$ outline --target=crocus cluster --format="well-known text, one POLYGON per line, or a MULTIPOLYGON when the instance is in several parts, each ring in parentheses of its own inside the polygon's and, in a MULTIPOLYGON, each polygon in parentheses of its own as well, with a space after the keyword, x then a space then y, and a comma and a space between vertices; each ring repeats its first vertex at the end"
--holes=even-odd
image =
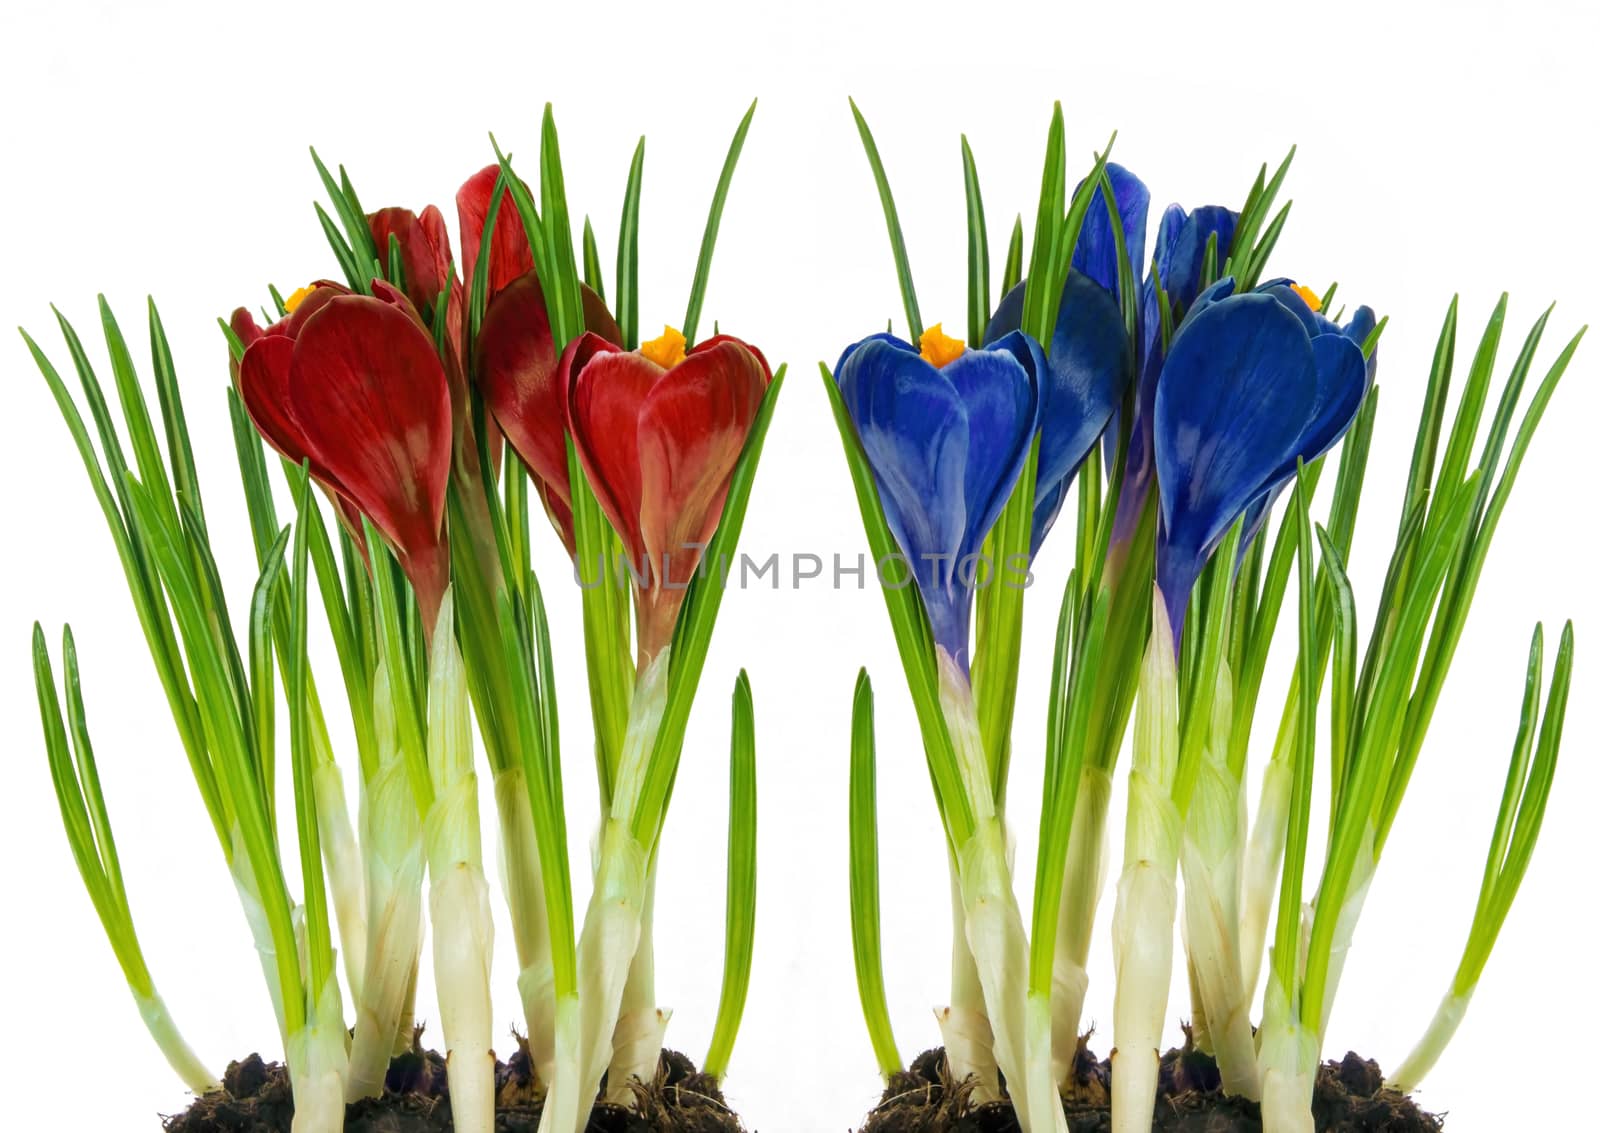
MULTIPOLYGON (((950 851, 954 932, 950 1005, 939 1009, 945 1069, 976 1104, 1007 1097, 1023 1130, 1064 1130, 1060 1091, 1083 1092, 1080 1029, 1114 769, 1132 723, 1126 840, 1112 932, 1117 974, 1110 1095, 1113 1130, 1148 1130, 1156 1101, 1176 923, 1182 915, 1195 1045, 1216 1063, 1224 1090, 1261 1102, 1268 1129, 1310 1130, 1310 1087, 1323 1025, 1365 888, 1434 701, 1426 687, 1398 721, 1398 673, 1420 665, 1422 627, 1441 609, 1424 674, 1439 682, 1464 605, 1444 599, 1451 553, 1467 562, 1473 487, 1463 449, 1478 421, 1461 424, 1434 503, 1405 524, 1383 600, 1388 614, 1358 679, 1348 592, 1332 605, 1338 625, 1322 627, 1313 585, 1349 588, 1343 572, 1371 433, 1378 320, 1367 306, 1329 318, 1324 295, 1290 278, 1260 278, 1285 216, 1268 214, 1286 168, 1257 180, 1243 208, 1168 206, 1147 249, 1151 193, 1133 172, 1103 158, 1070 195, 1064 189, 1059 107, 1051 135, 1032 256, 1024 272, 1021 219, 1013 231, 1004 293, 990 312, 986 232, 974 158, 963 146, 968 214, 969 321, 984 331, 970 346, 921 321, 886 174, 861 113, 855 115, 883 202, 914 342, 879 332, 845 348, 830 375, 835 411, 874 552, 907 565, 912 597, 886 592, 950 851), (1013 893, 1005 805, 1025 596, 998 594, 997 557, 1039 557, 1073 493, 1078 540, 1057 623, 1032 927, 1013 893), (1244 805, 1244 767, 1262 672, 1294 562, 1301 574, 1301 656, 1253 829, 1244 805), (1299 941, 1312 718, 1334 629, 1335 832, 1308 942, 1299 941), (1312 540, 1306 511, 1325 457, 1345 441, 1329 524, 1312 540), (1265 1013, 1258 1029, 1251 1013, 1280 872, 1284 878, 1265 1013), (1297 485, 1270 556, 1262 547, 1275 502, 1297 485)), ((899 1070, 877 953, 873 813, 852 805, 853 927, 864 1016, 891 1093, 899 1070)), ((871 695, 865 674, 857 685, 851 799, 872 790, 871 695)), ((1550 709, 1558 719, 1567 677, 1560 661, 1550 709)), ((1409 486, 1408 510, 1426 505, 1426 484, 1409 486)), ((1451 1006, 1434 1031, 1454 1029, 1451 1006)), ((1492 434, 1484 467, 1499 458, 1492 434)))
MULTIPOLYGON (((557 174, 537 203, 504 158, 469 177, 456 194, 459 254, 439 208, 362 210, 343 170, 336 181, 318 162, 339 226, 322 214, 343 280, 317 279, 275 302, 264 324, 243 307, 228 320, 235 439, 260 569, 246 642, 235 641, 200 502, 177 388, 160 389, 172 475, 144 458, 159 449, 146 414, 126 411, 144 482, 119 483, 113 533, 150 573, 129 576, 133 596, 264 965, 294 1089, 296 1133, 340 1130, 348 1103, 384 1094, 392 1055, 412 1040, 419 954, 431 934, 453 1128, 490 1133, 499 1097, 489 976, 494 938, 479 822, 476 747, 481 744, 492 781, 528 1057, 518 1087, 540 1100, 544 1131, 580 1133, 598 1101, 637 1110, 656 1079, 667 1012, 654 1001, 652 923, 657 845, 720 594, 701 594, 692 628, 679 627, 708 543, 734 550, 776 381, 760 351, 727 334, 692 342, 710 257, 704 248, 686 327, 634 345, 593 286, 577 279, 553 121, 547 111, 539 164, 557 174), (602 807, 591 903, 580 919, 573 905, 549 621, 534 565, 528 511, 537 497, 579 582, 550 599, 582 607, 602 807), (307 592, 315 582, 336 649, 359 757, 361 805, 352 817, 306 647, 307 592), (290 741, 304 905, 291 897, 281 858, 273 769, 277 736, 290 741), (280 531, 262 440, 282 458, 297 522, 280 531), (274 729, 275 679, 281 679, 292 726, 274 729), (313 484, 338 520, 330 535, 313 484), (601 563, 576 562, 583 548, 600 549, 601 563)), ((749 683, 736 683, 728 922, 748 941, 754 914, 754 741, 749 683)), ((94 871, 84 873, 155 1038, 187 1081, 203 1092, 216 1083, 176 1032, 138 956, 124 893, 94 871)), ((707 1073, 722 1075, 737 1031, 752 957, 733 937, 707 1073)), ((40 693, 55 698, 47 650, 38 645, 40 693)), ((171 377, 164 342, 152 312, 157 375, 171 377)), ((77 759, 58 738, 45 714, 51 759, 77 759)), ((65 391, 57 401, 76 430, 82 422, 65 391)), ((618 283, 637 312, 636 277, 618 283)), ((618 261, 638 260, 626 235, 618 261)))

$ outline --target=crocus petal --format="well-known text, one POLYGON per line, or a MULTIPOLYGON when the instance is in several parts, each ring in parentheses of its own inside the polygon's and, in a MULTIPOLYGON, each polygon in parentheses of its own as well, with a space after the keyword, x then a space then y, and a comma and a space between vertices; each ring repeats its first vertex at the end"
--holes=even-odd
POLYGON ((969 438, 964 487, 967 521, 959 559, 976 554, 1006 505, 1030 449, 1039 417, 1039 386, 1042 352, 1025 336, 1019 334, 1002 340, 991 350, 968 351, 942 369, 967 410, 969 438))
POLYGON ((596 349, 584 364, 572 366, 569 419, 574 440, 586 475, 604 514, 622 539, 625 551, 635 568, 642 571, 648 563, 639 519, 643 492, 639 462, 638 425, 640 407, 665 370, 638 353, 618 350, 592 336, 585 336, 567 348, 571 352, 576 344, 590 338, 596 349))
MULTIPOLYGON (((515 279, 533 269, 534 265, 522 220, 508 191, 503 196, 497 213, 491 242, 488 276, 488 297, 492 297, 515 279)), ((465 284, 470 287, 474 278, 483 233, 500 169, 499 165, 489 165, 475 174, 462 185, 456 197, 462 246, 462 261, 465 284)))
MULTIPOLYGON (((1118 286, 1118 258, 1109 214, 1101 187, 1097 185, 1085 216, 1073 254, 1072 266, 1115 296, 1119 295, 1118 286)), ((1144 183, 1128 169, 1115 163, 1107 163, 1106 171, 1110 181, 1133 277, 1136 281, 1144 269, 1145 241, 1150 195, 1144 183)))
POLYGON ((439 547, 451 450, 450 401, 446 378, 432 341, 407 312, 382 300, 361 296, 341 296, 327 303, 298 333, 289 372, 288 401, 312 457, 321 463, 404 557, 421 558, 439 547))
POLYGON ((670 586, 686 585, 700 561, 700 550, 692 545, 707 543, 720 520, 730 478, 769 381, 765 364, 752 350, 736 340, 726 339, 694 352, 658 380, 639 410, 637 442, 641 480, 640 527, 646 551, 661 570, 663 583, 670 586))
MULTIPOLYGON (((1083 272, 1070 271, 1062 293, 1049 354, 1038 373, 1040 449, 1031 550, 1036 553, 1059 512, 1065 484, 1069 484, 1091 447, 1105 431, 1131 377, 1132 355, 1120 309, 1112 295, 1083 272)), ((1025 338, 1015 329, 1021 315, 1025 284, 1020 284, 1004 297, 985 334, 992 350, 1025 338)), ((1022 361, 1025 352, 1014 347, 1010 351, 1022 361)))
POLYGON ((1292 465, 1308 421, 1317 417, 1319 380, 1309 337, 1298 318, 1270 295, 1244 294, 1213 305, 1187 321, 1173 340, 1155 399, 1153 426, 1164 528, 1157 573, 1175 632, 1179 631, 1194 581, 1220 538, 1287 462, 1292 465))
POLYGON ((1223 206, 1205 206, 1183 215, 1182 224, 1170 222, 1175 206, 1171 206, 1163 218, 1154 257, 1161 284, 1168 294, 1174 309, 1181 312, 1192 304, 1200 289, 1207 245, 1212 235, 1216 235, 1218 272, 1226 262, 1231 249, 1239 214, 1223 206))
POLYGON ((382 264, 388 265, 391 238, 399 247, 401 270, 406 294, 425 317, 431 317, 439 296, 449 282, 451 270, 449 240, 442 215, 436 207, 429 205, 420 215, 408 209, 393 207, 382 209, 368 216, 367 221, 382 264))
POLYGON ((498 294, 486 309, 476 344, 476 376, 486 404, 510 444, 537 479, 551 486, 555 496, 565 503, 570 503, 565 440, 567 391, 564 372, 558 370, 559 355, 550 328, 543 294, 536 276, 532 272, 519 277, 498 294))
MULTIPOLYGON (((246 350, 239 367, 239 392, 247 412, 259 432, 286 459, 297 465, 312 457, 302 427, 293 413, 289 396, 289 381, 295 347, 295 341, 284 335, 263 335, 258 332, 258 337, 246 350)), ((321 479, 327 479, 330 473, 313 459, 312 472, 321 479)))

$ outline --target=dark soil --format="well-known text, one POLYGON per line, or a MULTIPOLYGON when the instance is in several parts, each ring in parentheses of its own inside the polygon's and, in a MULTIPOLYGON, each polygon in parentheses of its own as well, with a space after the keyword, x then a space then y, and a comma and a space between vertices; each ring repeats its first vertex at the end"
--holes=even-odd
MULTIPOLYGON (((869 1114, 859 1133, 1017 1133, 1019 1126, 1009 1100, 970 1105, 970 1086, 952 1082, 942 1047, 925 1052, 889 1083, 878 1106, 869 1114)), ((1442 1120, 1419 1110, 1409 1098, 1384 1088, 1379 1065, 1352 1053, 1321 1066, 1314 1089, 1312 1108, 1318 1133, 1440 1133, 1442 1120)), ((1199 1051, 1172 1049, 1163 1056, 1152 1133, 1262 1133, 1259 1104, 1222 1094, 1214 1060, 1199 1051)), ((1110 1130, 1110 1062, 1097 1060, 1087 1047, 1087 1035, 1079 1047, 1073 1091, 1062 1099, 1071 1133, 1105 1133, 1110 1130)))
MULTIPOLYGON (((654 1083, 635 1086, 641 1104, 633 1110, 602 1103, 594 1107, 587 1133, 745 1133, 736 1115, 728 1108, 715 1078, 699 1073, 688 1057, 664 1049, 654 1083)), ((289 1133, 293 1112, 292 1092, 286 1068, 253 1055, 228 1065, 223 1089, 197 1099, 186 1112, 164 1120, 165 1133, 289 1133)), ((453 1130, 445 1065, 441 1054, 419 1048, 392 1060, 383 1095, 347 1106, 345 1133, 445 1133, 453 1130)), ((497 1067, 496 1133, 535 1133, 542 1113, 542 1090, 536 1083, 525 1049, 497 1067)))

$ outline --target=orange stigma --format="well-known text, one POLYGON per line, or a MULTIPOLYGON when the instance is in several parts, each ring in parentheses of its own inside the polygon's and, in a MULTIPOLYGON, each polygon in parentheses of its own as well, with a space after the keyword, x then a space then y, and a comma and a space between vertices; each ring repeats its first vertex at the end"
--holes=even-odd
POLYGON ((315 289, 315 285, 297 288, 284 302, 284 308, 286 312, 292 314, 298 307, 315 289))
POLYGON ((941 323, 927 328, 919 339, 920 356, 926 361, 936 368, 942 368, 963 354, 965 350, 964 341, 945 335, 941 323))
POLYGON ((670 369, 685 360, 687 340, 681 332, 670 326, 665 326, 660 336, 640 345, 639 352, 646 358, 665 369, 670 369))
POLYGON ((1295 283, 1290 285, 1292 290, 1304 301, 1313 313, 1320 312, 1322 305, 1320 297, 1311 288, 1295 283))

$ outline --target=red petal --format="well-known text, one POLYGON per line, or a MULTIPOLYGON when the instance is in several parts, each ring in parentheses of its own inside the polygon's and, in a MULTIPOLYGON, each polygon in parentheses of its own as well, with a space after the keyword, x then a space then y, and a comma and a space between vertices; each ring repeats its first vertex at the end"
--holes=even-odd
MULTIPOLYGON (((519 213, 509 192, 503 195, 491 240, 487 298, 491 298, 515 279, 533 269, 533 261, 519 213)), ((499 165, 490 165, 476 173, 463 184, 456 197, 462 244, 462 259, 465 283, 469 288, 474 278, 484 226, 493 197, 493 190, 500 171, 499 165)))
POLYGON ((436 207, 428 206, 420 216, 408 209, 390 207, 369 215, 367 219, 381 261, 387 268, 390 240, 392 236, 399 248, 406 293, 419 310, 431 317, 438 298, 450 278, 450 249, 442 215, 436 207))
POLYGON ((767 372, 761 358, 738 341, 729 339, 696 351, 661 378, 639 411, 637 441, 642 488, 641 517, 643 539, 653 564, 668 563, 663 572, 669 585, 684 586, 692 577, 702 553, 695 545, 707 543, 720 520, 730 478, 767 386, 767 372))
POLYGON ((430 338, 403 308, 366 296, 342 296, 331 300, 299 330, 289 371, 288 402, 311 454, 327 468, 341 489, 395 545, 404 560, 429 555, 438 547, 451 452, 450 400, 444 371, 430 338))
POLYGON ((243 307, 238 307, 232 314, 229 320, 230 328, 241 343, 247 349, 265 333, 256 323, 250 311, 243 307))
POLYGON ((751 353, 757 359, 765 376, 765 384, 770 384, 772 373, 771 369, 764 356, 760 350, 747 342, 729 335, 719 334, 702 341, 688 351, 689 355, 697 354, 711 349, 723 343, 730 342, 735 343, 751 353))
MULTIPOLYGON (((293 412, 289 397, 289 378, 295 346, 287 335, 261 335, 246 351, 239 366, 239 391, 247 412, 257 429, 272 446, 292 463, 299 464, 312 455, 299 422, 293 412)), ((327 480, 326 470, 312 458, 312 470, 321 479, 327 480)))
POLYGON ((619 347, 623 345, 621 329, 599 295, 586 285, 580 285, 584 321, 586 330, 619 347))
POLYGON ((542 293, 536 276, 530 272, 511 283, 488 305, 476 345, 476 376, 487 405, 512 446, 536 478, 550 485, 560 500, 570 501, 565 446, 567 392, 564 372, 558 372, 559 357, 551 332, 542 293))
POLYGON ((584 471, 602 509, 623 540, 625 550, 638 570, 646 566, 640 511, 643 492, 640 467, 639 416, 646 397, 667 371, 635 352, 622 352, 596 336, 587 334, 568 347, 567 354, 574 354, 570 408, 571 429, 584 471), (586 343, 591 352, 586 360, 577 358, 574 348, 586 343))

